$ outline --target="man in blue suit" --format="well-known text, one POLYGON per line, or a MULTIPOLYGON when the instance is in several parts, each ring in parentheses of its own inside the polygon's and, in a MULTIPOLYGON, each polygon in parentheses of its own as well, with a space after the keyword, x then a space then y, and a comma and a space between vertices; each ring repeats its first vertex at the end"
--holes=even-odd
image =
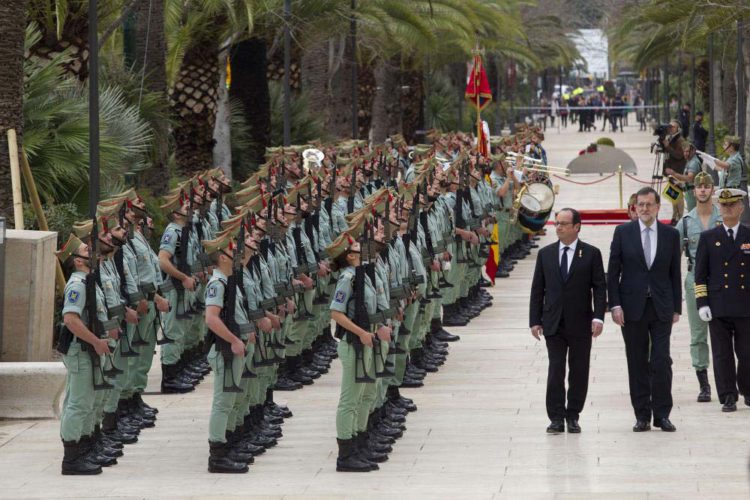
POLYGON ((646 187, 637 192, 636 199, 637 220, 618 226, 614 232, 608 268, 608 295, 613 321, 621 327, 626 347, 631 402, 636 416, 635 432, 650 431, 652 415, 655 428, 659 427, 664 431, 672 432, 676 429, 669 419, 673 403, 671 394, 672 376, 670 349, 670 337, 673 324, 680 320, 681 306, 680 238, 677 230, 657 221, 660 205, 660 195, 652 188, 646 187))

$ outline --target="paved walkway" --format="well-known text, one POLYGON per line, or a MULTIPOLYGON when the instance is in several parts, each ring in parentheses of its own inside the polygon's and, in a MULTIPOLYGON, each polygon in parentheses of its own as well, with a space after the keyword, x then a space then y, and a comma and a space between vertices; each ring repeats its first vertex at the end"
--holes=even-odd
MULTIPOLYGON (((216 496, 450 498, 703 498, 749 498, 748 459, 750 428, 750 408, 741 405, 736 414, 722 414, 718 403, 696 404, 697 384, 690 364, 688 328, 684 317, 673 333, 674 405, 672 419, 679 430, 673 434, 656 431, 636 435, 630 431, 634 418, 629 403, 625 357, 621 334, 608 317, 603 335, 593 343, 589 398, 581 419, 583 434, 547 436, 544 398, 547 362, 546 348, 530 336, 527 326, 528 294, 535 255, 521 261, 512 275, 491 289, 496 304, 466 327, 452 330, 463 338, 451 346, 450 358, 440 372, 429 377, 424 388, 403 392, 419 404, 419 411, 408 416, 408 430, 378 473, 344 474, 334 472, 336 453, 334 419, 340 373, 337 361, 330 373, 305 390, 279 395, 296 414, 284 425, 284 437, 278 446, 257 459, 249 474, 232 477, 206 473, 208 416, 211 390, 211 377, 192 394, 181 396, 150 395, 146 399, 161 410, 156 428, 142 431, 139 444, 128 446, 120 464, 95 477, 64 477, 59 474, 61 451, 57 421, 0 422, 0 497, 151 497, 216 496)), ((617 182, 613 179, 589 188, 562 182, 556 207, 609 208, 617 205, 617 182)), ((600 134, 580 134, 570 129, 561 133, 549 130, 545 144, 552 164, 563 166, 600 134)), ((640 179, 650 177, 651 159, 647 150, 652 138, 631 126, 624 134, 608 134, 638 161, 640 179)), ((600 247, 607 259, 611 227, 584 227, 581 238, 600 247)), ((639 187, 635 181, 625 182, 626 195, 639 187)), ((158 369, 152 372, 151 387, 158 387, 158 369)), ((585 182, 599 178, 595 175, 574 177, 585 182)), ((554 241, 550 235, 542 243, 554 241)))

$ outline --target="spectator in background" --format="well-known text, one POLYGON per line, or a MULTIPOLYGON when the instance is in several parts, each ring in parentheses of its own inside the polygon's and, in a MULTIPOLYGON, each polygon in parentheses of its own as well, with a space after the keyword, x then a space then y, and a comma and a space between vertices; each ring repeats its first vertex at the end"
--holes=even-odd
POLYGON ((689 103, 685 103, 679 113, 679 119, 681 127, 681 133, 683 138, 687 139, 690 131, 689 127, 691 119, 691 107, 689 103))
POLYGON ((695 120, 692 127, 692 141, 695 146, 697 150, 706 152, 706 144, 708 133, 702 124, 703 120, 704 113, 702 111, 698 111, 695 116, 695 120))
POLYGON ((646 112, 644 106, 645 102, 642 96, 638 95, 635 100, 634 105, 636 109, 636 114, 637 120, 639 124, 639 131, 646 131, 646 112))
POLYGON ((561 104, 559 113, 562 127, 566 129, 568 122, 569 108, 568 99, 561 99, 561 104))
POLYGON ((553 127, 554 129, 555 123, 555 119, 559 112, 559 100, 561 100, 557 97, 553 97, 550 104, 551 108, 550 111, 551 127, 553 127))
MULTIPOLYGON (((626 105, 623 99, 622 95, 618 94, 613 101, 613 105, 616 109, 612 111, 614 114, 613 122, 615 119, 619 124, 619 128, 620 132, 624 132, 623 123, 623 116, 626 115, 626 111, 624 108, 626 105)), ((616 124, 613 128, 613 132, 617 130, 616 124)))

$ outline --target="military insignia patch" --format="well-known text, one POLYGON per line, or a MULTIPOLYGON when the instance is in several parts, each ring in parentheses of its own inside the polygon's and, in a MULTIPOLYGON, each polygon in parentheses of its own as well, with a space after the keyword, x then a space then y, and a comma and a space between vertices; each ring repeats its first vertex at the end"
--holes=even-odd
POLYGON ((164 243, 169 244, 171 241, 172 235, 170 232, 166 232, 163 236, 162 241, 164 243))
POLYGON ((68 295, 68 301, 72 304, 76 304, 80 297, 80 293, 74 290, 71 290, 68 295))
POLYGON ((215 286, 212 286, 207 289, 207 297, 210 298, 215 298, 217 293, 217 291, 215 286))
POLYGON ((345 299, 345 293, 342 291, 337 291, 334 298, 335 302, 339 303, 343 303, 345 299))

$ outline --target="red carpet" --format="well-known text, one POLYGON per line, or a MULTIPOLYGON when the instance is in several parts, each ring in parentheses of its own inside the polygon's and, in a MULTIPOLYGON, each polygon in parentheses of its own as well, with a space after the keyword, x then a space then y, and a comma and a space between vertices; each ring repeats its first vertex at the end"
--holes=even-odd
MULTIPOLYGON (((626 209, 594 209, 590 210, 579 210, 583 224, 594 225, 617 225, 630 221, 626 209)), ((666 219, 659 221, 668 225, 670 220, 666 219)), ((547 224, 554 224, 554 218, 551 218, 547 224)))

